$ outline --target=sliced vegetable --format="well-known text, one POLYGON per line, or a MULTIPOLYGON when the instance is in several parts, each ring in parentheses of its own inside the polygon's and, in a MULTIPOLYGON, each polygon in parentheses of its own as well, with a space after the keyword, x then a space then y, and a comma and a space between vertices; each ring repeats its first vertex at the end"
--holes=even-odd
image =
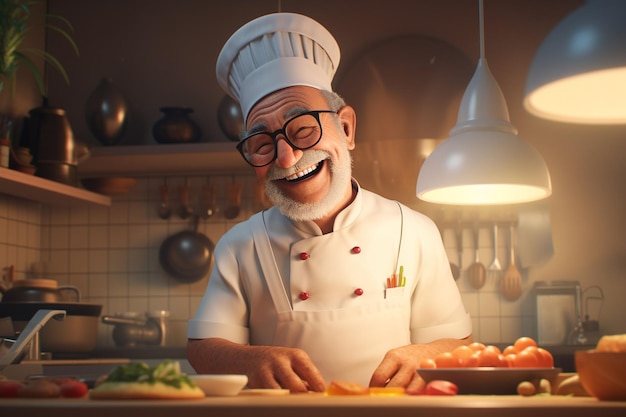
POLYGON ((426 384, 425 391, 424 391, 426 395, 456 395, 458 392, 458 386, 452 382, 443 380, 432 380, 426 384))
POLYGON ((71 398, 80 398, 86 396, 88 392, 88 386, 84 383, 80 381, 75 380, 63 382, 60 386, 61 392, 61 396, 71 398))

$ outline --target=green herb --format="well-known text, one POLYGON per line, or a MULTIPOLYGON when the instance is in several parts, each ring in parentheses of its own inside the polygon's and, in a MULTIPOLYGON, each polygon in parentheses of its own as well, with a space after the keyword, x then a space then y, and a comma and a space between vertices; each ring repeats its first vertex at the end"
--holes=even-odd
POLYGON ((107 382, 132 382, 145 383, 153 385, 157 382, 180 389, 183 385, 187 385, 193 388, 195 386, 188 376, 180 371, 180 366, 179 362, 170 360, 165 360, 155 367, 151 367, 143 362, 134 362, 116 367, 107 377, 107 382))

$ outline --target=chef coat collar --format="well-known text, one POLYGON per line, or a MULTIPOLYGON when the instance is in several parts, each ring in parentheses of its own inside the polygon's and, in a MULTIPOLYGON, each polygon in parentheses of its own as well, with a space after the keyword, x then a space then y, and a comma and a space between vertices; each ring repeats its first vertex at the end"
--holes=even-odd
MULTIPOLYGON (((339 212, 335 219, 333 227, 333 231, 336 231, 347 228, 355 222, 361 213, 362 203, 362 193, 360 192, 361 188, 356 179, 352 178, 352 186, 356 191, 356 196, 349 206, 339 212)), ((301 221, 296 221, 289 219, 294 226, 295 227, 305 233, 312 235, 322 235, 323 233, 317 224, 313 220, 301 221)))

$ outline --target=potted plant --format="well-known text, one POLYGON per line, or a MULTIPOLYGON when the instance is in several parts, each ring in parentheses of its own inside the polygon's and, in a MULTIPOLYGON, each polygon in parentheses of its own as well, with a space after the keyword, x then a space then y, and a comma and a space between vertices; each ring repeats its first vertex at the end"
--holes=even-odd
MULTIPOLYGON (((40 26, 64 37, 78 55, 78 48, 71 35, 73 28, 69 21, 62 16, 40 11, 45 7, 45 2, 34 0, 0 0, 0 94, 10 94, 12 98, 15 94, 16 74, 21 66, 26 67, 33 76, 45 105, 47 94, 47 87, 36 61, 41 61, 58 71, 69 85, 69 78, 65 69, 58 59, 44 49, 24 46, 24 41, 35 27, 40 26)), ((10 132, 11 116, 0 110, 0 129, 0 137, 5 137, 10 132)))

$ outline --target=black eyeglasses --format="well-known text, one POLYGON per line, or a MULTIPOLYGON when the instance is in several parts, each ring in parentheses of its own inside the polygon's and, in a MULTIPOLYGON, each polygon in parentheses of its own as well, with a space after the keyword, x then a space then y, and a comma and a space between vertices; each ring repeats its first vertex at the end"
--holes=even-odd
POLYGON ((304 150, 308 149, 316 145, 320 140, 322 136, 322 128, 319 115, 322 113, 336 113, 336 111, 330 110, 315 110, 302 113, 286 121, 282 128, 273 132, 257 132, 250 135, 245 138, 237 144, 237 148, 247 163, 254 167, 263 167, 273 162, 277 157, 277 151, 278 135, 282 134, 287 142, 293 149, 304 150))

